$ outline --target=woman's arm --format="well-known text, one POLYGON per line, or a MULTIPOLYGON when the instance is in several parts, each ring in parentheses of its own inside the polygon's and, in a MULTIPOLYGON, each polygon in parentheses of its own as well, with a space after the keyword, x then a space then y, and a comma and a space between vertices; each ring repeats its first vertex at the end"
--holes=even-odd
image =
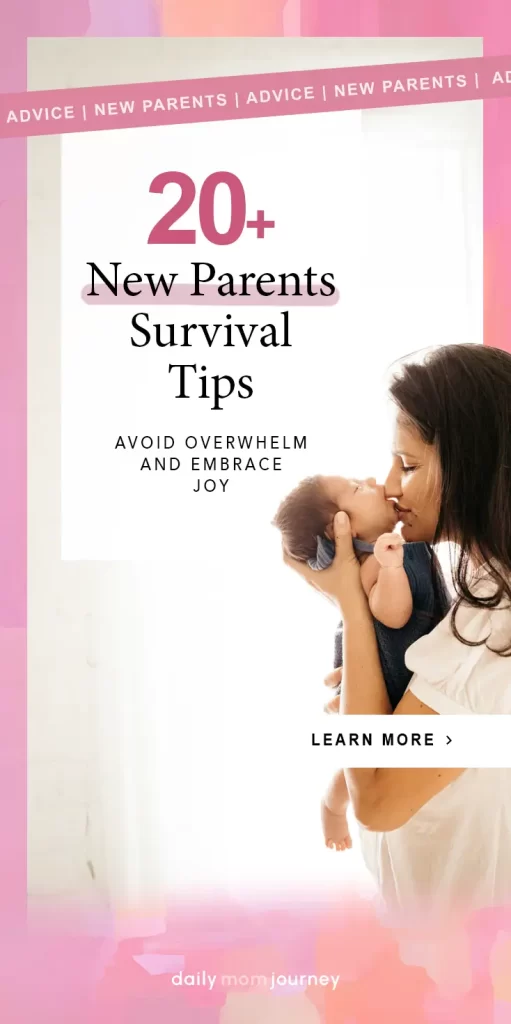
MULTIPOLYGON (((383 832, 395 830, 406 824, 416 812, 433 797, 454 781, 464 772, 465 768, 345 768, 345 777, 356 818, 363 825, 371 831, 383 832)), ((394 715, 433 715, 437 713, 420 701, 408 690, 395 710, 394 715)))
POLYGON ((382 672, 373 621, 368 602, 362 590, 354 587, 353 593, 344 600, 342 609, 343 621, 343 684, 341 688, 341 713, 361 715, 391 714, 391 707, 382 672))
POLYGON ((294 559, 284 550, 284 561, 317 590, 321 592, 339 607, 343 620, 343 666, 342 711, 346 714, 390 714, 391 707, 383 677, 372 616, 362 584, 360 566, 354 551, 349 518, 345 512, 338 512, 334 520, 335 557, 330 567, 319 571, 311 569, 307 564, 294 559))
MULTIPOLYGON (((331 567, 319 572, 286 556, 285 561, 313 586, 327 595, 339 605, 343 619, 343 684, 341 690, 341 711, 346 714, 371 715, 390 714, 391 708, 383 677, 371 613, 361 584, 359 567, 353 548, 349 519, 345 513, 337 513, 334 522, 336 556, 331 567)), ((465 769, 443 769, 435 768, 401 769, 345 768, 345 776, 355 815, 362 824, 373 831, 390 831, 403 825, 428 801, 462 773, 465 769)), ((412 715, 436 713, 407 692, 394 713, 412 715)))

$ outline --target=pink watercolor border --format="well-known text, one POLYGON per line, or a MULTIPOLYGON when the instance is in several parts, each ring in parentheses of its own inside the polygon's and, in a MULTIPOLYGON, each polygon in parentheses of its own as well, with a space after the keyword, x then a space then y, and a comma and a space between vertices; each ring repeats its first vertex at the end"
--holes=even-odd
MULTIPOLYGON (((2 838, 0 858, 0 900, 9 957, 16 955, 16 926, 24 920, 26 883, 25 857, 26 843, 25 801, 26 777, 26 230, 26 142, 22 139, 0 141, 0 296, 2 303, 0 398, 3 494, 0 538, 0 677, 2 688, 2 712, 0 719, 2 838)), ((26 47, 29 36, 60 36, 257 35, 284 35, 283 0, 274 0, 254 5, 234 0, 217 8, 214 0, 193 0, 176 13, 176 6, 161 0, 158 5, 150 0, 89 0, 41 0, 5 5, 0 41, 0 92, 13 92, 26 90, 26 47)), ((508 0, 374 0, 333 3, 329 0, 301 0, 300 33, 310 36, 482 36, 485 56, 511 51, 511 7, 508 0)), ((511 265, 511 103, 497 99, 485 103, 484 136, 485 343, 511 350, 511 293, 508 282, 511 265)), ((19 970, 13 973, 21 987, 26 974, 19 970)), ((293 35, 296 30, 296 3, 293 9, 293 35)), ((4 1020, 14 1020, 12 1013, 5 1013, 4 1020)), ((66 1018, 54 1013, 53 1020, 66 1018)))

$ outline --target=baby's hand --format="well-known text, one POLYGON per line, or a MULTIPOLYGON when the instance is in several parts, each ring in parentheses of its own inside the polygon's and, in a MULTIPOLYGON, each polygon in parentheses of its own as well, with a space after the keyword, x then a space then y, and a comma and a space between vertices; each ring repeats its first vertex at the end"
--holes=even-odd
POLYGON ((403 550, 404 542, 400 534, 396 533, 384 533, 377 540, 374 547, 374 555, 381 566, 385 568, 400 568, 403 564, 403 550))

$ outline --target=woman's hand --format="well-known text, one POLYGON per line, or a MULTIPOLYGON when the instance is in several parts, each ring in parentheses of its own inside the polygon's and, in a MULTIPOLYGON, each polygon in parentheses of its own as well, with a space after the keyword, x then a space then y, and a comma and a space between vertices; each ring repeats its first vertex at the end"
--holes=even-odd
POLYGON ((353 547, 352 537, 349 518, 345 512, 338 512, 335 517, 334 525, 335 556, 331 565, 327 569, 319 570, 312 569, 305 563, 295 560, 284 550, 284 562, 301 576, 313 587, 324 594, 339 607, 343 615, 351 602, 361 599, 366 600, 360 577, 360 566, 353 547))
POLYGON ((324 705, 324 713, 331 714, 340 713, 340 687, 342 679, 342 667, 338 667, 329 673, 324 679, 324 685, 332 689, 335 688, 337 694, 324 705))
POLYGON ((342 681, 342 667, 338 667, 327 674, 323 681, 325 686, 332 688, 338 688, 342 681))

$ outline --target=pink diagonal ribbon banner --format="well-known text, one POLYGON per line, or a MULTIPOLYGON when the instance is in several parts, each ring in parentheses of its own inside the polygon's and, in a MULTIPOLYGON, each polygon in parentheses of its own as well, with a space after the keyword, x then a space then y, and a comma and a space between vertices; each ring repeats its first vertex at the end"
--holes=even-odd
POLYGON ((251 75, 193 79, 152 83, 13 93, 0 95, 0 138, 48 135, 159 125, 255 118, 285 115, 499 98, 511 95, 511 56, 455 59, 251 75))

